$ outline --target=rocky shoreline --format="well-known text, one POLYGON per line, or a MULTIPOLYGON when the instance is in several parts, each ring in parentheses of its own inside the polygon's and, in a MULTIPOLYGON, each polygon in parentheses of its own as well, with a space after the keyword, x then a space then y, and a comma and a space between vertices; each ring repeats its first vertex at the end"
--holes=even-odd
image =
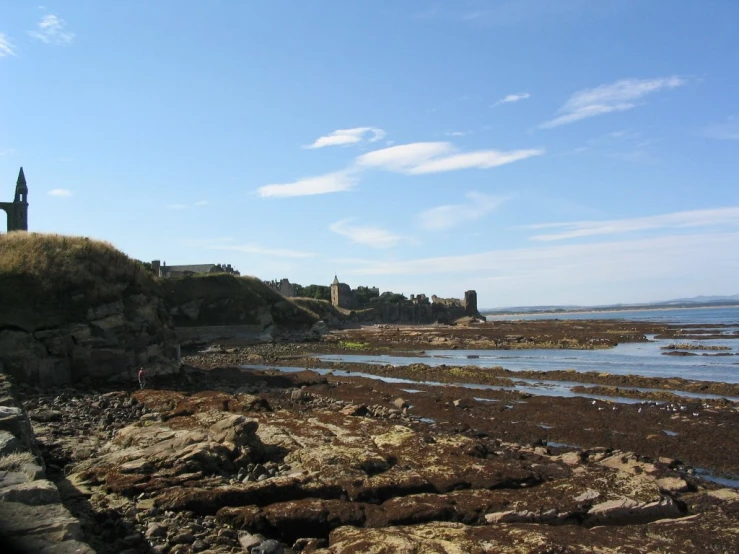
MULTIPOLYGON (((79 523, 82 538, 95 553, 266 553, 527 552, 734 552, 739 550, 739 490, 701 479, 705 470, 730 477, 739 475, 739 407, 725 400, 626 404, 582 398, 554 398, 512 391, 391 383, 355 376, 321 375, 309 369, 287 374, 276 369, 238 369, 237 365, 309 365, 307 354, 357 348, 390 348, 390 342, 372 339, 353 330, 327 335, 321 343, 231 344, 188 355, 178 375, 155 378, 150 388, 94 385, 47 388, 19 385, 17 394, 29 416, 49 479, 56 484, 62 504, 79 523)), ((615 335, 642 340, 643 332, 623 326, 581 330, 576 338, 533 330, 542 342, 572 338, 595 341, 615 335)), ((438 367, 379 368, 381 372, 430 376, 438 367)), ((455 328, 434 329, 432 339, 446 336, 466 347, 466 335, 455 328)), ((405 347, 429 340, 418 327, 401 332, 405 347)), ((675 391, 691 385, 662 380, 675 391)), ((611 388, 607 375, 590 383, 611 388)), ((528 331, 515 333, 517 342, 528 342, 528 331)), ((492 377, 500 382, 516 376, 499 374, 492 377)))

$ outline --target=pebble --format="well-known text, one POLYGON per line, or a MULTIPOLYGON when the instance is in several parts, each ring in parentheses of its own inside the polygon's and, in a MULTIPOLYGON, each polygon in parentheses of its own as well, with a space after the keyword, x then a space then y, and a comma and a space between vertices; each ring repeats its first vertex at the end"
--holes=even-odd
POLYGON ((253 553, 253 549, 261 544, 263 539, 257 535, 253 535, 245 531, 238 533, 238 540, 241 546, 245 552, 250 552, 250 549, 253 553))
POLYGON ((145 535, 146 539, 157 537, 161 537, 166 535, 166 528, 161 525, 157 523, 153 522, 148 525, 145 535))
POLYGON ((195 541, 195 537, 190 533, 181 533, 169 539, 170 544, 178 545, 181 544, 190 544, 195 541))
POLYGON ((284 554, 284 548, 282 544, 275 540, 271 539, 265 541, 256 547, 251 550, 251 554, 284 554))

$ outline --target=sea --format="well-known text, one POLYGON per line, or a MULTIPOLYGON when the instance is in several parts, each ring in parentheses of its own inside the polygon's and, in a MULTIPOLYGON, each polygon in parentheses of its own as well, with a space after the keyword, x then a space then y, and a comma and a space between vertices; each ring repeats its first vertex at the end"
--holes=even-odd
POLYGON ((489 321, 504 320, 524 320, 547 319, 574 320, 593 319, 619 319, 660 323, 671 323, 683 325, 692 324, 713 324, 734 325, 739 328, 739 306, 722 306, 714 307, 663 309, 577 312, 515 314, 502 315, 498 314, 484 314, 489 321))

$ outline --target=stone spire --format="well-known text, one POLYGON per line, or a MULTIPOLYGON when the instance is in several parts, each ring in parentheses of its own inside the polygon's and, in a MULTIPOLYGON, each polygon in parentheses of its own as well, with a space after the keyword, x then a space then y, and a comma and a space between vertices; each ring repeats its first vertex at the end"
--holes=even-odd
POLYGON ((335 285, 339 285, 340 283, 336 275, 335 276, 335 277, 332 284, 335 285))
POLYGON ((23 168, 21 167, 19 171, 16 189, 14 202, 27 202, 27 198, 28 190, 23 168))

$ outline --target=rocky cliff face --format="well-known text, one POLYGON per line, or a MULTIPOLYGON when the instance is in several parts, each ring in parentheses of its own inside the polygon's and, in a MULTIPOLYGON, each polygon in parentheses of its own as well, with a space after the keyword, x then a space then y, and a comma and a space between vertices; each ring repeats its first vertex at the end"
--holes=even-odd
POLYGON ((136 294, 89 308, 84 318, 73 320, 56 327, 40 330, 7 329, 0 331, 0 365, 5 372, 12 375, 21 382, 39 384, 43 386, 75 382, 85 378, 98 379, 134 379, 137 367, 144 366, 148 373, 172 373, 179 369, 179 346, 170 324, 162 299, 141 294, 136 294))
POLYGON ((108 244, 83 238, 27 233, 12 233, 0 236, 0 372, 10 373, 20 382, 45 386, 79 381, 85 379, 134 379, 137 367, 143 366, 148 373, 171 373, 179 370, 179 347, 159 286, 140 264, 108 244))
POLYGON ((270 341, 279 335, 296 331, 307 331, 319 320, 316 314, 284 297, 256 278, 217 274, 162 280, 161 285, 165 301, 179 338, 183 344, 206 342, 219 339, 236 337, 261 341, 270 341))

